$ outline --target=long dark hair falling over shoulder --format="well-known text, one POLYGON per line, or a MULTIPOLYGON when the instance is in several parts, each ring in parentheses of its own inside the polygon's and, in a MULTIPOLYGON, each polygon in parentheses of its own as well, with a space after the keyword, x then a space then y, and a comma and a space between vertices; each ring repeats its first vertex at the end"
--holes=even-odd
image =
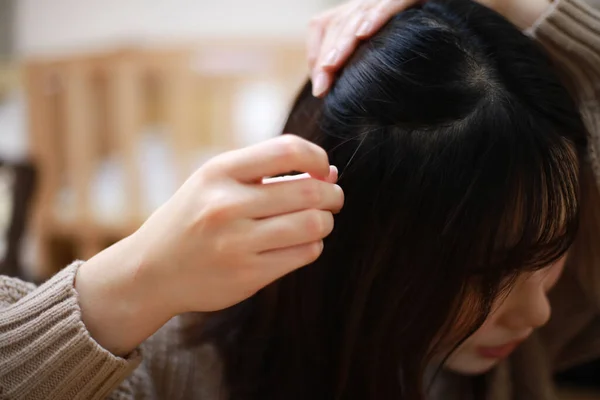
POLYGON ((188 332, 195 343, 214 345, 224 361, 224 378, 231 400, 379 399, 421 399, 423 394, 423 369, 437 357, 445 354, 483 323, 492 303, 519 273, 544 267, 566 253, 577 231, 579 206, 579 170, 586 134, 575 105, 540 48, 499 15, 468 0, 438 0, 396 15, 379 34, 361 45, 324 100, 312 98, 308 82, 296 100, 285 128, 326 148, 332 163, 339 167, 347 204, 335 220, 335 231, 326 239, 324 252, 317 261, 277 281, 244 302, 221 312, 202 316, 203 321, 188 332))

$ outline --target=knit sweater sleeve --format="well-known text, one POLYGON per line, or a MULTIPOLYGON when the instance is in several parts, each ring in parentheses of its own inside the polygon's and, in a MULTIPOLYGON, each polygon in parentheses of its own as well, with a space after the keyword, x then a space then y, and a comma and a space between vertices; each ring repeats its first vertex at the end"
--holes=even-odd
MULTIPOLYGON (((589 180, 595 180, 597 189, 600 182, 600 10, 589 5, 592 0, 555 0, 541 17, 526 32, 539 41, 547 50, 575 95, 588 131, 588 157, 589 165, 594 173, 589 180)), ((585 239, 577 249, 582 254, 571 254, 575 264, 576 272, 572 290, 559 298, 560 302, 553 312, 553 318, 545 331, 553 340, 553 352, 556 359, 556 367, 560 370, 595 358, 600 355, 600 319, 598 312, 600 305, 600 249, 596 242, 600 234, 599 225, 596 221, 600 219, 597 200, 598 191, 589 191, 593 202, 586 215, 586 223, 581 226, 580 233, 585 239)))
POLYGON ((39 287, 16 279, 0 276, 0 398, 37 400, 60 399, 117 399, 121 400, 152 399, 151 383, 141 364, 141 353, 138 349, 125 358, 116 357, 93 340, 83 323, 74 284, 75 273, 81 263, 74 263, 39 287))
POLYGON ((584 0, 555 0, 546 11, 526 32, 540 42, 547 50, 564 76, 577 98, 581 112, 589 132, 589 158, 597 180, 600 182, 600 10, 591 6, 584 0))

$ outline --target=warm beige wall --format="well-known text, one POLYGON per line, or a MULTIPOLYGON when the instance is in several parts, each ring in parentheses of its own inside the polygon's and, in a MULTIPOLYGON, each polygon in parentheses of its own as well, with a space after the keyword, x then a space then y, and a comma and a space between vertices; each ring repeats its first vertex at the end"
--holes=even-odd
POLYGON ((2 100, 3 96, 10 92, 20 84, 20 77, 18 68, 16 64, 11 62, 0 62, 0 100, 2 100))
POLYGON ((224 36, 229 37, 303 37, 308 22, 311 16, 323 9, 331 6, 336 0, 128 0, 17 0, 17 11, 16 48, 20 54, 29 54, 91 50, 98 48, 113 48, 124 44, 136 45, 140 43, 154 44, 163 41, 224 36))

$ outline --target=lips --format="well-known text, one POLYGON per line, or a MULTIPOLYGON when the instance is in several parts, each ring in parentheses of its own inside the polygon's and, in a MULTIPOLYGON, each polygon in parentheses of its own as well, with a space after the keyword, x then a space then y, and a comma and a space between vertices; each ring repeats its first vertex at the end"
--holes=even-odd
POLYGON ((485 358, 492 359, 503 359, 509 356, 518 346, 523 340, 515 341, 504 345, 493 347, 480 347, 476 349, 479 355, 485 358))

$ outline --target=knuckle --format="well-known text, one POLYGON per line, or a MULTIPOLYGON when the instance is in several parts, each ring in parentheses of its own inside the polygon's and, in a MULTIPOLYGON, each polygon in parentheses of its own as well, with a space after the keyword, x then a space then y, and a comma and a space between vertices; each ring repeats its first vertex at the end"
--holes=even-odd
POLYGON ((358 11, 364 14, 365 13, 371 10, 380 0, 376 0, 378 1, 363 1, 358 4, 358 11))
POLYGON ((210 159, 203 164, 193 175, 195 177, 201 180, 204 178, 210 179, 216 177, 224 169, 225 161, 225 155, 219 155, 210 159))
POLYGON ((315 151, 319 161, 324 162, 328 164, 328 158, 329 158, 328 154, 326 150, 319 146, 315 146, 315 151))
POLYGON ((316 29, 320 29, 324 23, 324 20, 323 15, 316 15, 310 19, 308 24, 310 28, 316 29))
POLYGON ((337 201, 336 203, 336 207, 340 209, 344 206, 345 200, 345 195, 342 188, 338 185, 334 185, 335 196, 337 201))
POLYGON ((213 243, 213 250, 217 255, 221 256, 225 255, 229 253, 229 249, 233 248, 232 247, 230 238, 224 235, 220 235, 216 237, 215 236, 213 243))
POLYGON ((229 215, 229 210, 228 208, 218 204, 211 204, 206 206, 202 213, 200 218, 203 224, 211 226, 219 225, 223 223, 228 219, 229 215))
POLYGON ((331 30, 335 30, 337 29, 346 21, 345 14, 341 15, 339 15, 332 19, 332 20, 329 25, 329 27, 331 30))
POLYGON ((325 212, 324 219, 324 236, 328 236, 333 231, 334 227, 334 219, 333 214, 329 212, 325 212))
POLYGON ((323 202, 324 198, 324 194, 322 193, 321 186, 318 181, 310 179, 312 180, 306 180, 306 182, 303 182, 301 195, 305 203, 309 207, 317 207, 323 202))
POLYGON ((308 213, 305 223, 305 227, 306 231, 311 238, 316 238, 321 239, 327 235, 327 222, 323 216, 324 212, 315 210, 308 213))
POLYGON ((323 248, 323 242, 321 241, 317 241, 306 246, 306 256, 309 262, 311 262, 319 258, 322 252, 323 248))
POLYGON ((397 11, 399 7, 403 6, 402 2, 395 0, 383 0, 371 8, 375 14, 383 15, 387 15, 397 11))
POLYGON ((230 200, 229 196, 222 192, 218 192, 212 194, 204 207, 200 217, 203 222, 212 225, 220 225, 231 219, 235 214, 238 205, 230 200))
POLYGON ((287 159, 294 159, 301 158, 305 152, 305 143, 298 137, 294 135, 283 135, 280 141, 278 149, 280 157, 287 159))

